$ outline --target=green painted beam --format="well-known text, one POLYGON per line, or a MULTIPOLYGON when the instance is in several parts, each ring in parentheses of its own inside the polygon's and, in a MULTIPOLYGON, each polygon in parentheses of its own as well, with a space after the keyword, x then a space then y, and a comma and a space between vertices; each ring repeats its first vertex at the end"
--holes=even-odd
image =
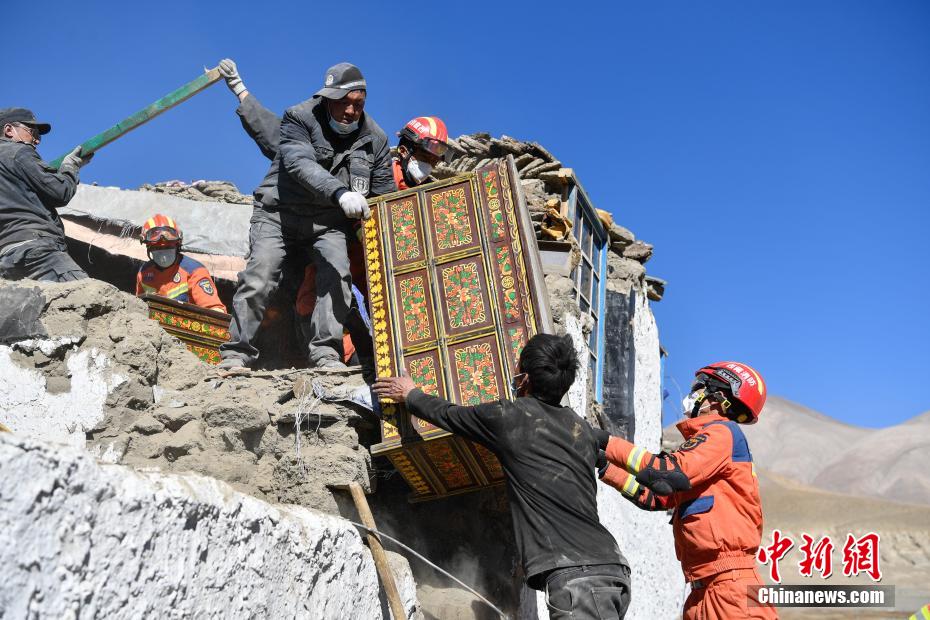
MULTIPOLYGON (((146 107, 86 141, 81 144, 83 153, 92 153, 122 136, 190 98, 218 81, 221 77, 218 67, 207 71, 203 74, 146 107)), ((49 163, 57 170, 66 154, 49 163)))

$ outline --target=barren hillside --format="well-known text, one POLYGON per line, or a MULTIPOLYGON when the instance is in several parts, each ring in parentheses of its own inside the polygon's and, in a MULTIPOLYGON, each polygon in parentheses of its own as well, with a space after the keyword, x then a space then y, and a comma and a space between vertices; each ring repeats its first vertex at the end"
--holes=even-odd
MULTIPOLYGON (((757 424, 744 427, 756 465, 771 473, 830 492, 867 497, 874 497, 909 503, 930 504, 930 474, 924 456, 930 448, 930 411, 904 423, 884 429, 870 429, 849 425, 782 398, 771 395, 767 401, 763 415, 757 424)), ((672 449, 682 441, 680 434, 673 424, 664 430, 665 449, 672 449)))

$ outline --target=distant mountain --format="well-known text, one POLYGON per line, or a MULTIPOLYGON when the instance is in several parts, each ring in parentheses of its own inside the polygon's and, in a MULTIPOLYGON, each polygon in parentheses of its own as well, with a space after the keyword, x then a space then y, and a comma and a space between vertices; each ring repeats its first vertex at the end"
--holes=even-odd
MULTIPOLYGON (((901 502, 930 504, 930 466, 926 457, 930 450, 930 411, 893 427, 877 430, 849 425, 782 398, 770 395, 758 424, 744 427, 754 460, 758 466, 776 475, 835 493, 890 499, 901 502)), ((663 444, 670 450, 683 440, 673 424, 664 430, 663 444)))
MULTIPOLYGON (((841 489, 846 493, 865 496, 876 496, 903 502, 930 503, 930 411, 899 425, 883 429, 869 431, 847 446, 846 450, 821 470, 813 480, 811 485, 825 489, 841 489)), ((930 523, 930 513, 926 518, 930 523)))

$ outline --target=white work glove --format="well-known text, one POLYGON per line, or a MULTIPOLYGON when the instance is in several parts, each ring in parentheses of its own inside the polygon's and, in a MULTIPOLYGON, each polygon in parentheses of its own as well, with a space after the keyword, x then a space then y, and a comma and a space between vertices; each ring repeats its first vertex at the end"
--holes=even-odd
POLYGON ((355 192, 344 192, 338 199, 339 204, 346 216, 351 219, 369 219, 370 215, 370 210, 366 198, 361 193, 355 192))
POLYGON ((80 168, 88 163, 93 156, 93 152, 82 156, 82 147, 79 145, 64 157, 59 167, 59 172, 70 172, 76 176, 80 168))
POLYGON ((222 59, 218 66, 220 74, 225 78, 227 85, 234 94, 238 96, 247 89, 238 73, 236 63, 231 59, 222 59))

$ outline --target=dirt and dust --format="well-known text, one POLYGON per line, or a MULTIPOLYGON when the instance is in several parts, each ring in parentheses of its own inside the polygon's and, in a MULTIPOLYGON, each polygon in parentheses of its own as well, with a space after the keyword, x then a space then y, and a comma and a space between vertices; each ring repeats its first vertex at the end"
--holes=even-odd
POLYGON ((275 502, 295 503, 338 514, 339 505, 327 485, 355 481, 370 491, 370 455, 359 443, 357 430, 373 429, 378 421, 365 407, 339 402, 326 402, 310 394, 298 399, 293 388, 298 378, 324 394, 338 387, 342 394, 351 386, 364 387, 360 374, 350 373, 317 375, 307 370, 264 371, 226 378, 186 350, 185 346, 148 317, 144 302, 105 283, 92 279, 67 284, 0 282, 6 292, 18 288, 41 300, 42 310, 36 336, 55 345, 41 346, 12 343, 12 363, 42 376, 46 392, 60 395, 71 391, 69 359, 87 350, 104 359, 108 375, 119 378, 106 395, 100 416, 85 431, 88 448, 105 460, 141 468, 156 468, 167 471, 191 471, 224 480, 244 492, 275 502))

